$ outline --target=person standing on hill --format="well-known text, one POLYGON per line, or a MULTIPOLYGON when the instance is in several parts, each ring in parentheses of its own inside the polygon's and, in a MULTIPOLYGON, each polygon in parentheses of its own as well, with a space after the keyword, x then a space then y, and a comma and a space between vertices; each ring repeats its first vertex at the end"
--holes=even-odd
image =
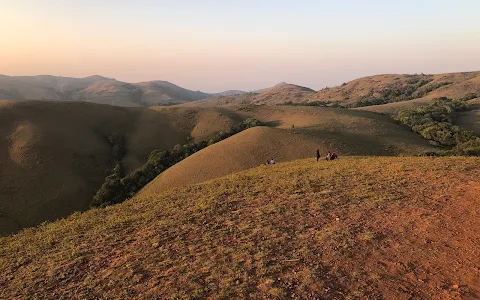
POLYGON ((320 149, 316 150, 316 156, 317 162, 318 162, 321 156, 320 154, 320 150, 318 150, 320 149))

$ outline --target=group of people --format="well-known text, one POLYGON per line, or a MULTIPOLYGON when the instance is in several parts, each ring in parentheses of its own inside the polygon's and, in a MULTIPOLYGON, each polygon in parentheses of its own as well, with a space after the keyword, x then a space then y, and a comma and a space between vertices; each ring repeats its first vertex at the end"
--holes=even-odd
MULTIPOLYGON (((332 161, 338 158, 338 155, 334 152, 328 151, 327 156, 326 154, 325 160, 330 161, 332 161)), ((276 164, 276 161, 272 158, 271 160, 267 160, 266 163, 266 165, 272 165, 276 164)), ((321 157, 320 150, 317 150, 316 153, 317 162, 319 161, 321 157)))
MULTIPOLYGON (((338 158, 338 155, 334 152, 328 151, 327 156, 326 154, 325 160, 330 161, 334 160, 338 158)), ((317 162, 319 161, 321 157, 320 150, 317 150, 316 153, 317 162)))
MULTIPOLYGON (((329 150, 325 157, 325 160, 328 161, 332 161, 338 159, 338 155, 334 152, 330 151, 329 150)), ((319 149, 317 150, 316 151, 316 155, 317 163, 322 157, 319 149)), ((266 163, 266 165, 272 165, 276 164, 276 161, 272 158, 271 160, 267 160, 266 163)), ((296 125, 292 124, 290 129, 294 129, 296 125)))

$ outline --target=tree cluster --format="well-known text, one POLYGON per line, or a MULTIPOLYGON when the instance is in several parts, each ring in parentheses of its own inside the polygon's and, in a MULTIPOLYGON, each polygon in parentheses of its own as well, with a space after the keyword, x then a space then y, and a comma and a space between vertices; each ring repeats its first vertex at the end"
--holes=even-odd
POLYGON ((436 82, 432 83, 433 79, 429 78, 424 78, 419 75, 406 80, 404 83, 398 82, 380 90, 371 89, 369 93, 359 99, 356 103, 349 105, 350 108, 377 105, 411 100, 424 97, 429 93, 441 87, 452 84, 452 82, 436 82))
POLYGON ((467 109, 467 103, 462 100, 454 100, 444 97, 435 99, 431 104, 421 106, 415 109, 400 111, 394 118, 396 120, 409 127, 415 132, 419 134, 426 139, 433 141, 445 147, 452 149, 454 154, 467 155, 480 155, 480 138, 473 133, 453 124, 457 112, 467 109))
MULTIPOLYGON (((218 142, 249 128, 260 126, 261 122, 252 118, 245 120, 238 125, 233 127, 227 132, 219 132, 210 141, 191 142, 182 146, 177 144, 174 148, 168 150, 160 149, 156 149, 151 152, 147 161, 143 166, 135 170, 122 178, 122 170, 120 161, 118 161, 111 174, 106 177, 105 181, 94 197, 91 206, 96 207, 103 207, 114 204, 120 203, 133 196, 147 184, 168 168, 195 153, 208 146, 218 142)), ((113 134, 109 140, 116 141, 112 145, 113 149, 118 144, 117 141, 124 141, 113 134)), ((114 155, 114 159, 118 158, 117 153, 122 153, 122 158, 124 153, 119 150, 112 150, 112 155, 114 155)))

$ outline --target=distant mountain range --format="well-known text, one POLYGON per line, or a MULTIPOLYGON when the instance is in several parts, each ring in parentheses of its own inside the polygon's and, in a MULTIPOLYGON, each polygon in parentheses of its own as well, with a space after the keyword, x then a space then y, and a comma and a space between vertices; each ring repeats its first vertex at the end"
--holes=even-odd
POLYGON ((96 75, 84 78, 71 78, 46 75, 36 76, 20 76, 12 77, 0 75, 0 100, 11 99, 72 101, 82 101, 119 106, 138 107, 173 105, 198 106, 215 106, 229 104, 257 104, 272 105, 287 104, 334 105, 353 108, 374 106, 378 112, 386 105, 385 111, 393 111, 392 105, 396 107, 397 103, 426 102, 434 98, 443 96, 458 99, 467 98, 472 99, 480 96, 480 72, 453 73, 429 75, 423 74, 388 74, 365 77, 354 80, 332 88, 326 88, 316 91, 309 88, 282 82, 272 87, 253 91, 231 90, 219 93, 207 93, 189 90, 166 81, 154 81, 135 83, 128 83, 96 75))
POLYGON ((429 75, 423 74, 388 74, 365 77, 354 80, 335 87, 327 88, 317 91, 297 85, 283 83, 269 89, 256 91, 255 93, 231 93, 210 98, 199 101, 181 104, 185 106, 213 106, 239 104, 274 105, 288 104, 338 106, 353 108, 371 107, 372 110, 386 112, 395 112, 399 107, 403 107, 411 102, 420 103, 426 103, 434 98, 443 97, 458 99, 472 99, 480 97, 480 72, 462 72, 460 73, 453 73, 429 75))
MULTIPOLYGON (((225 95, 238 95, 250 93, 251 92, 240 91, 234 90, 211 94, 198 91, 194 91, 183 88, 167 81, 154 81, 135 83, 128 83, 97 75, 84 78, 75 78, 46 75, 32 76, 10 76, 0 75, 0 100, 16 99, 29 100, 85 101, 101 104, 107 104, 119 106, 138 107, 161 105, 172 105, 196 101, 213 97, 225 95)), ((251 93, 260 93, 270 88, 260 90, 251 93)), ((281 82, 277 87, 286 84, 281 82)))

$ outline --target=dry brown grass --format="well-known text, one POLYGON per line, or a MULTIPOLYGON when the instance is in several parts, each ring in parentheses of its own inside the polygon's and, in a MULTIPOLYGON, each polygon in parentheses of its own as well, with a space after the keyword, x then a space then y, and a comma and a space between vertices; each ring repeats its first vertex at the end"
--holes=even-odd
MULTIPOLYGON (((357 79, 349 82, 344 85, 318 91, 315 97, 316 101, 339 101, 340 103, 349 104, 357 102, 360 98, 368 95, 373 91, 374 95, 385 89, 395 89, 399 86, 407 84, 412 77, 407 75, 393 74, 378 75, 357 79)), ((453 83, 434 90, 423 97, 424 101, 431 99, 440 97, 461 98, 471 93, 476 93, 480 92, 480 72, 466 72, 462 73, 453 73, 429 75, 420 75, 422 78, 434 80, 426 85, 427 86, 446 82, 453 83)))
POLYGON ((392 115, 397 113, 402 110, 409 109, 413 109, 419 106, 427 104, 432 101, 435 97, 425 97, 411 100, 392 103, 377 105, 362 107, 354 108, 354 110, 369 111, 379 113, 392 115))
POLYGON ((478 178, 480 162, 478 158, 375 158, 343 158, 338 161, 315 163, 312 159, 262 167, 199 185, 141 195, 120 205, 90 211, 7 238, 0 239, 0 298, 8 299, 17 298, 201 298, 354 299, 358 298, 381 299, 478 299, 480 292, 479 256, 480 244, 478 240, 480 197, 478 178))
MULTIPOLYGON (((127 88, 126 84, 122 82, 114 80, 101 80, 94 83, 79 91, 75 92, 72 96, 73 100, 80 101, 85 101, 100 104, 105 104, 118 106, 131 107, 143 107, 142 103, 134 101, 130 88, 127 88)), ((25 99, 31 99, 30 97, 25 99)), ((51 99, 50 97, 45 99, 51 99)))
POLYGON ((218 131, 228 131, 237 119, 232 119, 216 109, 153 108, 149 109, 132 109, 83 103, 0 101, 0 182, 0 235, 4 235, 45 221, 67 216, 75 211, 83 211, 87 209, 94 194, 101 185, 112 167, 111 150, 106 138, 115 132, 126 136, 126 145, 127 155, 124 159, 124 165, 128 171, 141 166, 146 160, 151 151, 158 148, 169 149, 178 144, 185 144, 191 135, 198 140, 207 139, 218 131))
POLYGON ((413 155, 433 150, 425 140, 392 121, 390 118, 373 113, 340 109, 334 109, 311 107, 295 107, 241 106, 228 108, 243 118, 252 117, 278 128, 260 127, 252 128, 207 148, 191 156, 167 170, 145 188, 159 190, 169 187, 197 183, 260 165, 272 158, 278 161, 288 161, 301 158, 314 157, 318 148, 323 155, 328 151, 332 150, 341 155, 373 155, 378 156, 413 155), (291 129, 292 124, 296 125, 295 129, 291 129))
POLYGON ((156 105, 174 103, 176 104, 204 99, 209 97, 208 94, 197 91, 191 91, 180 87, 165 81, 152 81, 148 82, 144 82, 132 84, 136 87, 142 90, 143 95, 141 100, 144 105, 156 105))
MULTIPOLYGON (((309 89, 293 85, 284 85, 259 94, 246 94, 223 97, 217 97, 184 104, 184 106, 194 107, 197 106, 208 106, 231 105, 248 103, 251 104, 264 104, 271 105, 282 104, 290 101, 294 103, 311 102, 315 101, 326 102, 337 102, 343 105, 352 105, 362 100, 376 98, 382 98, 382 92, 386 90, 397 90, 401 91, 409 85, 413 85, 409 81, 413 79, 412 75, 390 74, 384 74, 360 78, 349 82, 343 85, 330 88, 326 88, 316 92, 309 89)), ((435 86, 442 83, 452 83, 445 86, 438 87, 420 98, 403 102, 371 106, 359 108, 361 110, 367 110, 384 113, 394 113, 401 109, 410 108, 418 105, 427 103, 435 98, 442 97, 447 97, 458 99, 473 93, 480 93, 480 72, 464 72, 462 73, 455 73, 428 75, 417 75, 417 78, 421 78, 424 80, 433 80, 424 87, 435 86)))
POLYGON ((303 87, 291 84, 287 84, 278 86, 259 93, 250 93, 238 95, 213 97, 203 100, 182 104, 181 106, 190 107, 204 107, 245 104, 254 104, 258 105, 267 104, 269 105, 282 104, 288 101, 296 102, 307 102, 316 93, 313 90, 303 87))

